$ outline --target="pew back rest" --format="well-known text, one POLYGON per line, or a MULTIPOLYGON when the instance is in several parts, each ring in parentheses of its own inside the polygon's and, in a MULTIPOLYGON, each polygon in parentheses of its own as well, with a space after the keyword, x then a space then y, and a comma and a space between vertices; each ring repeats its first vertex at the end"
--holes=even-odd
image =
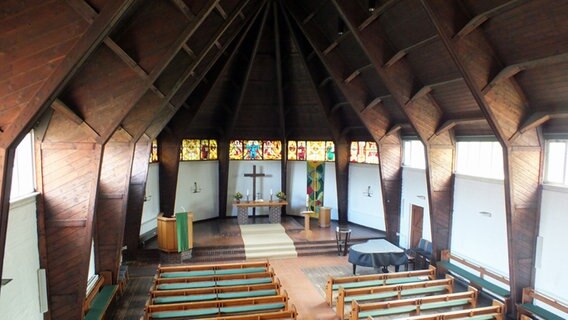
POLYGON ((459 266, 456 262, 469 268, 474 270, 475 272, 479 273, 479 278, 487 281, 487 278, 490 278, 499 282, 509 287, 510 283, 508 278, 504 276, 491 271, 481 266, 471 262, 462 257, 453 254, 448 250, 441 250, 441 261, 444 263, 448 263, 453 265, 458 268, 454 268, 453 270, 463 269, 465 272, 469 272, 459 266))
POLYGON ((562 319, 562 317, 553 315, 554 314, 547 310, 534 304, 535 300, 545 304, 561 312, 568 313, 568 305, 557 300, 544 294, 538 292, 531 288, 523 288, 522 295, 522 302, 521 306, 525 306, 524 310, 530 311, 534 311, 538 315, 546 317, 552 319, 562 319), (526 306, 535 306, 531 308, 526 306))

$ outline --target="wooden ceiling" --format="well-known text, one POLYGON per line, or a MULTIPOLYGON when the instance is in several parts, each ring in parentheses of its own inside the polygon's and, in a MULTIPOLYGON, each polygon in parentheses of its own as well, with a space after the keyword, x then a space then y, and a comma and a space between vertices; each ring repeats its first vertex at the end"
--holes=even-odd
MULTIPOLYGON (((506 175, 505 187, 513 300, 518 302, 521 288, 530 284, 538 219, 538 189, 542 164, 541 134, 568 137, 568 2, 564 0, 172 0, 4 0, 0 12, 0 261, 4 255, 14 148, 28 131, 36 128, 39 190, 41 194, 39 222, 41 265, 47 268, 51 319, 79 319, 93 233, 106 235, 95 241, 100 258, 96 265, 105 270, 116 270, 126 223, 126 243, 137 244, 150 140, 161 134, 175 164, 179 139, 195 137, 219 138, 219 153, 225 158, 228 140, 236 138, 333 140, 338 143, 336 167, 340 217, 346 218, 348 148, 345 141, 372 139, 379 142, 381 179, 389 239, 395 239, 400 217, 400 134, 419 137, 426 146, 428 189, 435 251, 448 246, 451 221, 452 174, 455 138, 465 136, 494 136, 504 147, 506 175)), ((228 177, 228 159, 220 159, 220 180, 228 177)), ((175 165, 170 171, 160 169, 161 174, 178 177, 175 165)), ((221 181, 220 201, 226 198, 226 181, 221 181)))

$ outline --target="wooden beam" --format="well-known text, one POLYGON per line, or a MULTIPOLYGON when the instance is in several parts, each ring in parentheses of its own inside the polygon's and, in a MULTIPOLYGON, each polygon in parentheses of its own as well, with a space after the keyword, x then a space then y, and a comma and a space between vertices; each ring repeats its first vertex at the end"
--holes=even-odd
POLYGON ((568 118, 568 110, 564 110, 560 111, 538 111, 531 114, 523 123, 519 129, 519 132, 524 134, 525 133, 540 126, 549 120, 554 119, 564 118, 568 118))
MULTIPOLYGON (((275 65, 277 88, 277 98, 279 119, 280 133, 280 139, 284 145, 284 150, 286 145, 286 125, 284 107, 283 79, 282 68, 282 56, 280 44, 280 28, 278 16, 278 8, 275 4, 272 9, 273 9, 273 15, 274 23, 273 30, 275 54, 275 65)), ((282 190, 286 190, 286 186, 284 183, 282 190)))
POLYGON ((312 20, 315 16, 327 2, 328 1, 322 0, 311 13, 306 16, 302 21, 302 24, 306 24, 312 20))
POLYGON ((436 131, 435 135, 439 135, 455 127, 456 125, 463 124, 482 122, 486 122, 487 121, 485 117, 473 117, 475 118, 470 118, 454 119, 448 120, 441 124, 436 131))
POLYGON ((181 139, 176 136, 171 130, 163 130, 158 137, 159 151, 159 170, 160 200, 160 212, 163 212, 165 217, 172 217, 175 211, 175 201, 179 167, 180 157, 181 139))
POLYGON ((171 0, 182 13, 191 21, 195 19, 196 18, 192 11, 190 9, 183 0, 171 0))
POLYGON ((484 12, 475 16, 456 33, 455 37, 462 38, 468 35, 486 21, 492 18, 505 12, 513 9, 529 1, 527 0, 511 0, 507 2, 484 12))
POLYGON ((77 125, 79 125, 83 124, 84 120, 81 118, 64 103, 61 100, 57 99, 53 102, 52 107, 53 109, 61 113, 71 121, 77 125))
POLYGON ((396 0, 386 0, 380 7, 375 9, 371 15, 361 23, 358 27, 359 31, 362 31, 382 15, 389 8, 397 2, 396 0))
POLYGON ((223 8, 219 2, 215 7, 220 16, 225 20, 229 17, 228 16, 226 12, 223 8))
POLYGON ((400 50, 391 58, 385 63, 385 67, 389 67, 396 63, 410 52, 417 49, 425 46, 431 43, 432 43, 438 39, 438 35, 434 35, 430 37, 415 44, 400 50))
POLYGON ((510 65, 504 68, 482 89, 482 93, 485 95, 489 93, 490 90, 503 81, 513 77, 517 74, 524 70, 531 69, 554 64, 568 61, 568 53, 563 53, 561 54, 555 55, 543 58, 533 60, 510 65))

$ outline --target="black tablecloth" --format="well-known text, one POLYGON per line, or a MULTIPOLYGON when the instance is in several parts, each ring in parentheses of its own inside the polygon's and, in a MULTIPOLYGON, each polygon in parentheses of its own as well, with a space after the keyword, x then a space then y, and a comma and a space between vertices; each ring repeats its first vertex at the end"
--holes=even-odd
POLYGON ((406 264, 408 260, 404 250, 383 239, 377 240, 370 240, 365 243, 354 245, 349 248, 349 252, 348 261, 355 265, 378 268, 392 265, 396 266, 406 264))

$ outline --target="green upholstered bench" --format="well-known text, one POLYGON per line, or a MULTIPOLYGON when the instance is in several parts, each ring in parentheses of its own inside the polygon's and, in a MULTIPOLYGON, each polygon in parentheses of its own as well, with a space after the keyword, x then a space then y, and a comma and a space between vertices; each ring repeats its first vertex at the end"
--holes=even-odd
POLYGON ((531 303, 525 303, 520 305, 524 309, 532 314, 540 317, 547 320, 564 320, 565 318, 559 316, 541 307, 535 305, 531 303))
POLYGON ((266 268, 262 267, 253 267, 249 268, 229 269, 223 269, 215 270, 215 275, 228 275, 239 274, 260 273, 265 272, 268 270, 266 268))
POLYGON ((167 311, 155 312, 151 314, 151 319, 163 319, 174 318, 189 317, 193 317, 211 315, 216 315, 220 312, 218 308, 208 308, 206 309, 182 310, 171 311, 167 311))
POLYGON ((98 320, 102 319, 105 313, 112 301, 118 289, 118 285, 106 285, 97 293, 87 313, 84 318, 86 320, 98 320))
POLYGON ((479 276, 475 275, 464 269, 448 261, 439 261, 437 264, 438 267, 452 272, 466 279, 472 284, 476 285, 506 299, 510 297, 510 291, 484 279, 479 276))
POLYGON ((183 289, 204 288, 213 287, 217 284, 216 283, 215 281, 205 281, 201 282, 179 283, 170 283, 157 285, 156 288, 159 290, 176 290, 183 289))
POLYGON ((349 296, 344 299, 345 303, 351 302, 351 301, 355 300, 360 301, 377 300, 391 298, 399 296, 397 291, 392 291, 390 292, 385 292, 379 293, 369 294, 354 296, 349 296))
POLYGON ((270 283, 274 280, 271 278, 253 278, 251 279, 243 279, 229 280, 225 280, 217 281, 216 284, 218 286, 236 286, 249 285, 266 283, 270 283))
POLYGON ((184 278, 188 277, 207 276, 211 276, 215 275, 215 270, 197 270, 195 271, 188 271, 168 272, 164 272, 159 274, 159 277, 164 278, 184 278))
POLYGON ((157 297, 152 300, 153 304, 167 304, 180 303, 189 302, 206 301, 213 300, 217 299, 217 294, 197 294, 193 295, 173 296, 157 297))
POLYGON ((257 304, 252 305, 248 305, 229 307, 220 307, 220 313, 224 314, 228 314, 248 312, 253 312, 269 310, 285 309, 286 304, 282 302, 277 303, 257 304))
POLYGON ((399 314, 404 313, 408 313, 412 312, 416 310, 416 306, 405 306, 401 307, 398 307, 385 309, 377 310, 371 310, 359 313, 359 318, 366 318, 370 316, 385 316, 399 314))

